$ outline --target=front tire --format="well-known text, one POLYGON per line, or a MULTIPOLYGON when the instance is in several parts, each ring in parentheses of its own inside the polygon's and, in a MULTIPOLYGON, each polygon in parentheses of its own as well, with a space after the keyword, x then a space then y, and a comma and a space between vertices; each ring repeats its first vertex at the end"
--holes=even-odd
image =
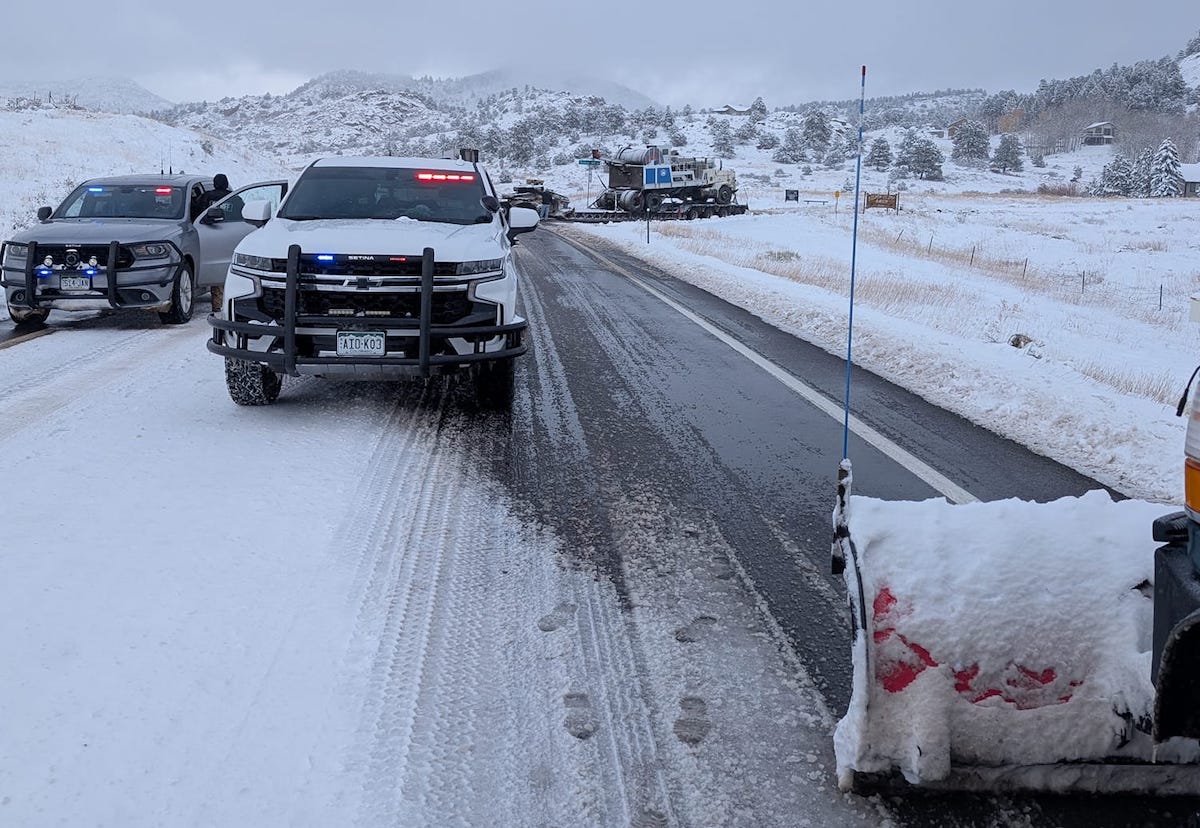
POLYGON ((282 378, 267 365, 226 357, 225 362, 225 374, 227 387, 230 397, 236 404, 244 406, 253 406, 270 405, 276 401, 282 386, 282 378))
POLYGON ((506 410, 511 407, 515 385, 515 360, 511 358, 482 363, 476 369, 474 375, 474 384, 476 400, 481 408, 506 410))
POLYGON ((159 313, 160 320, 165 324, 185 324, 192 318, 195 294, 195 281, 190 265, 185 263, 175 279, 172 291, 172 304, 168 311, 159 313))
POLYGON ((733 191, 731 187, 726 184, 722 184, 718 189, 716 199, 718 203, 723 205, 731 203, 733 191))
POLYGON ((40 324, 45 322, 50 311, 50 308, 18 308, 6 302, 7 310, 11 320, 15 325, 30 324, 40 324))

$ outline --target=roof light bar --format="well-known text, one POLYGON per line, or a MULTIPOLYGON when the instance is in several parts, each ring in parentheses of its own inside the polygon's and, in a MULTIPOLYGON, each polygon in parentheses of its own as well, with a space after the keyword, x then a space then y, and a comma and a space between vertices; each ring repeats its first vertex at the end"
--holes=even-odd
POLYGON ((471 182, 475 180, 475 176, 471 174, 420 172, 416 176, 417 180, 422 181, 444 181, 471 182))

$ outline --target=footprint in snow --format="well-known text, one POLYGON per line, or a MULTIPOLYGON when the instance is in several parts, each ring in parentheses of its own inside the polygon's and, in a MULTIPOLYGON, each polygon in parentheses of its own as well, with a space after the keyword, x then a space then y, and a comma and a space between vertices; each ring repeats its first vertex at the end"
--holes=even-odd
POLYGON ((653 809, 646 809, 635 816, 631 823, 631 828, 668 828, 669 823, 667 817, 662 813, 653 809))
POLYGON ((564 720, 564 726, 576 739, 585 740, 591 737, 597 731, 597 725, 589 698, 586 693, 568 693, 563 696, 563 701, 567 714, 564 720))
POLYGON ((693 696, 685 696, 680 701, 681 715, 674 724, 674 732, 678 739, 686 744, 694 746, 702 742, 711 729, 711 721, 708 716, 706 703, 702 698, 693 696))
POLYGON ((716 623, 717 619, 711 616, 701 615, 688 624, 675 630, 674 635, 675 639, 682 643, 695 643, 701 640, 709 628, 716 623))
POLYGON ((538 624, 538 628, 544 632, 551 632, 560 628, 569 620, 573 617, 577 607, 573 603, 562 602, 555 606, 552 612, 539 619, 538 624))

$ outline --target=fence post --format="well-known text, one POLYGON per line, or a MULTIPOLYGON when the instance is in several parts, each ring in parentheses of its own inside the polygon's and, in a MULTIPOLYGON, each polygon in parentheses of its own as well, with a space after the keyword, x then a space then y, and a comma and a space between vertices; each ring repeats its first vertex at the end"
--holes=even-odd
POLYGON ((1024 261, 1022 273, 1022 278, 1024 281, 1026 274, 1028 262, 1027 256, 1024 261))
POLYGON ((976 246, 973 244, 970 260, 969 267, 973 267, 973 262, 975 255, 976 250, 976 246))
POLYGON ((1158 308, 1161 311, 1163 307, 1163 285, 1160 283, 1159 299, 1158 308))
POLYGON ((1085 292, 1086 286, 1086 270, 1081 273, 1081 294, 1085 292))
POLYGON ((934 237, 932 233, 931 236, 929 244, 927 250, 927 254, 931 253, 933 239, 934 237))

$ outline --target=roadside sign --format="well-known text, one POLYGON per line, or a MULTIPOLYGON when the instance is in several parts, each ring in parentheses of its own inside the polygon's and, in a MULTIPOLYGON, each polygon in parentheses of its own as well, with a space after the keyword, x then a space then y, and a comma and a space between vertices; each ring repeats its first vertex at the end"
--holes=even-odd
POLYGON ((577 159, 577 163, 581 165, 592 167, 593 166, 598 166, 602 163, 600 160, 592 158, 580 158, 582 159, 577 159))
POLYGON ((785 189, 785 202, 799 202, 799 189, 785 189))

